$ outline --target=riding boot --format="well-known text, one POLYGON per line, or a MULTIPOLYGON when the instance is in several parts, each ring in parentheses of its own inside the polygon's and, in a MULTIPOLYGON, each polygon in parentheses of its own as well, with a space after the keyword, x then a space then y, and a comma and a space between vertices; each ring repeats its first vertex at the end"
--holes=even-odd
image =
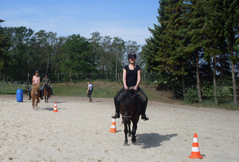
POLYGON ((119 107, 119 100, 114 100, 115 105, 115 109, 116 111, 114 116, 111 117, 113 118, 120 118, 119 107))
POLYGON ((43 93, 41 89, 40 90, 40 97, 42 101, 43 99, 43 93))
POLYGON ((116 111, 114 116, 111 117, 113 118, 120 118, 119 108, 120 107, 116 106, 116 111))
POLYGON ((149 118, 145 116, 147 115, 143 114, 141 115, 141 119, 148 120, 149 118))
POLYGON ((119 112, 115 112, 115 115, 111 117, 114 118, 120 118, 120 116, 119 112))
POLYGON ((146 117, 145 110, 146 112, 146 107, 144 105, 142 108, 142 112, 141 119, 148 120, 150 118, 146 117))
POLYGON ((54 95, 53 90, 51 87, 51 95, 54 95))
POLYGON ((29 90, 29 100, 31 100, 31 90, 29 90))

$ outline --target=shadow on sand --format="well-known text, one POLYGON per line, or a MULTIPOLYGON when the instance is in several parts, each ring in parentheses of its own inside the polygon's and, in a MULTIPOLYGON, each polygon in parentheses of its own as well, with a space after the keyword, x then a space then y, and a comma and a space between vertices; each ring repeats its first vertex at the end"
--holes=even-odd
MULTIPOLYGON (((55 109, 53 108, 39 108, 39 110, 54 111, 53 110, 55 109)), ((57 108, 57 110, 65 109, 67 108, 57 108)))
POLYGON ((138 145, 142 146, 142 148, 147 149, 147 148, 158 147, 160 146, 162 142, 167 141, 168 141, 175 136, 179 135, 177 134, 171 134, 161 135, 157 133, 146 133, 142 134, 138 134, 136 138, 137 138, 137 140, 135 144, 138 145))

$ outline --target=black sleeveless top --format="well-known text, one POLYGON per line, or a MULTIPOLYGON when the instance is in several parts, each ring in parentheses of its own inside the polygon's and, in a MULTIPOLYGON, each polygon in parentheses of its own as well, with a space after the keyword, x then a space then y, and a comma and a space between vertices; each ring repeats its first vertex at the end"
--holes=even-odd
POLYGON ((126 85, 129 87, 135 86, 137 82, 137 73, 139 69, 140 71, 140 68, 137 64, 134 70, 130 70, 129 67, 129 65, 125 65, 127 66, 124 66, 124 68, 126 71, 126 85))

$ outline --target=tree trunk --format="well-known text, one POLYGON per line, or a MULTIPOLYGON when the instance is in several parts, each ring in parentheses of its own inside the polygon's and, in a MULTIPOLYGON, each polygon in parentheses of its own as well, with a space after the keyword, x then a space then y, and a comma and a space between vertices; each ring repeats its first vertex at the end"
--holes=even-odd
POLYGON ((197 52, 196 57, 196 64, 197 78, 197 85, 198 93, 199 103, 203 102, 202 101, 202 97, 200 83, 199 67, 199 57, 197 52))
POLYGON ((118 58, 118 54, 116 52, 116 67, 115 78, 117 81, 117 69, 118 67, 117 62, 118 58))
POLYGON ((216 76, 216 58, 217 57, 213 56, 213 78, 214 90, 214 94, 215 104, 218 105, 217 92, 216 76))
POLYGON ((171 81, 172 91, 172 98, 175 99, 176 99, 175 86, 174 82, 173 81, 171 77, 171 81))
POLYGON ((223 62, 221 57, 220 59, 220 66, 221 64, 220 71, 220 77, 221 87, 222 89, 223 83, 223 62))
POLYGON ((231 69, 232 77, 233 89, 234 101, 234 105, 237 106, 237 93, 236 90, 237 92, 236 85, 236 81, 235 77, 234 64, 232 60, 231 61, 231 69))
POLYGON ((185 82, 184 73, 182 76, 182 83, 183 97, 184 97, 186 93, 185 90, 185 82))

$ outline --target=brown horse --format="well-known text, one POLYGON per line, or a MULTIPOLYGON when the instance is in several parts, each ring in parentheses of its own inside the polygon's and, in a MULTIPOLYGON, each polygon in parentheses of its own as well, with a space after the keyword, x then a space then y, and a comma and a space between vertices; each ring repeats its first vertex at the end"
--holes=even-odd
POLYGON ((48 102, 49 99, 51 94, 51 89, 49 85, 44 85, 44 94, 45 102, 48 102))
POLYGON ((40 89, 39 85, 33 85, 32 88, 31 92, 32 104, 33 109, 37 110, 38 103, 40 102, 40 98, 39 100, 40 94, 40 89))
POLYGON ((139 92, 133 89, 127 89, 119 96, 120 98, 119 105, 120 113, 121 113, 124 125, 125 141, 124 145, 128 145, 127 133, 128 135, 128 132, 130 137, 132 132, 132 138, 131 140, 133 143, 136 142, 136 136, 135 136, 137 128, 137 122, 138 124, 140 113, 141 115, 141 111, 143 104, 139 92), (132 131, 131 133, 130 126, 131 122, 133 123, 132 131))

